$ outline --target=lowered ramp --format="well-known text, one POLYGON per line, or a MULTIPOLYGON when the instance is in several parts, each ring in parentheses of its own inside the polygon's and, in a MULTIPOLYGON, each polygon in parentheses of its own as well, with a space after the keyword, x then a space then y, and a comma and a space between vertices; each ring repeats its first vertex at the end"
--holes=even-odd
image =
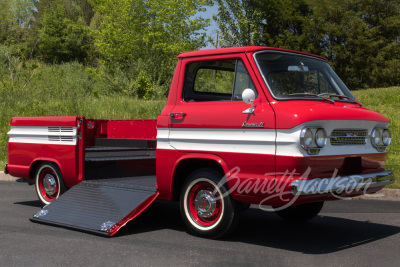
POLYGON ((159 196, 156 187, 156 176, 143 176, 141 177, 127 177, 115 179, 108 179, 90 180, 84 181, 70 189, 53 202, 34 215, 30 220, 35 222, 64 227, 108 236, 112 236, 122 227, 128 222, 136 217, 144 210, 159 196))

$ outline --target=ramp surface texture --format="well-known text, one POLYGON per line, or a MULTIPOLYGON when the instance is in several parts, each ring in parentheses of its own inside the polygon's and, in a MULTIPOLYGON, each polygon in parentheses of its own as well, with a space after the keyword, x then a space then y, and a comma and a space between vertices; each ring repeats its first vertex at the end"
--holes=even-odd
POLYGON ((112 236, 129 221, 133 219, 145 209, 157 198, 158 194, 156 188, 156 176, 143 176, 141 177, 129 177, 114 179, 110 179, 92 180, 84 181, 70 189, 52 203, 46 206, 33 217, 31 221, 97 233, 98 234, 112 236))

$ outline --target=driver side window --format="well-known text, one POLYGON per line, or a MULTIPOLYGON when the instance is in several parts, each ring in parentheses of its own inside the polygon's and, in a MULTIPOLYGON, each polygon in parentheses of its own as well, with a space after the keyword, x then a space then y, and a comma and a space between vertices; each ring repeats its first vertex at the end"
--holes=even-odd
POLYGON ((247 88, 252 88, 257 97, 257 92, 249 74, 242 60, 238 59, 233 59, 229 60, 211 61, 189 63, 186 68, 185 80, 183 94, 183 100, 186 102, 197 102, 220 101, 237 101, 242 99, 241 94, 247 88))

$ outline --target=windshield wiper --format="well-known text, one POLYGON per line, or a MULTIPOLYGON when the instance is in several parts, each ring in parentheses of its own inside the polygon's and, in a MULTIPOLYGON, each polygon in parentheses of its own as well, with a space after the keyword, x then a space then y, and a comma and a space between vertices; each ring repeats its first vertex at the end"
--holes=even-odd
POLYGON ((331 103, 332 104, 336 103, 335 102, 334 100, 326 98, 320 95, 309 93, 292 93, 294 94, 289 94, 289 96, 307 96, 320 98, 331 103))
POLYGON ((350 97, 343 95, 329 94, 329 97, 336 97, 344 99, 347 99, 359 105, 360 105, 360 107, 364 106, 362 105, 363 104, 354 99, 350 97))

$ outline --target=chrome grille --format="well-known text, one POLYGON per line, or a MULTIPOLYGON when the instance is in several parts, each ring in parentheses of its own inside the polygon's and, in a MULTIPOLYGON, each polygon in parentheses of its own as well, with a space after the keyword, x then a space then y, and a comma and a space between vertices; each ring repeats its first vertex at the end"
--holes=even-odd
POLYGON ((366 129, 337 129, 333 130, 330 136, 329 135, 331 145, 335 146, 352 145, 365 145, 367 140, 368 134, 368 130, 366 129))

